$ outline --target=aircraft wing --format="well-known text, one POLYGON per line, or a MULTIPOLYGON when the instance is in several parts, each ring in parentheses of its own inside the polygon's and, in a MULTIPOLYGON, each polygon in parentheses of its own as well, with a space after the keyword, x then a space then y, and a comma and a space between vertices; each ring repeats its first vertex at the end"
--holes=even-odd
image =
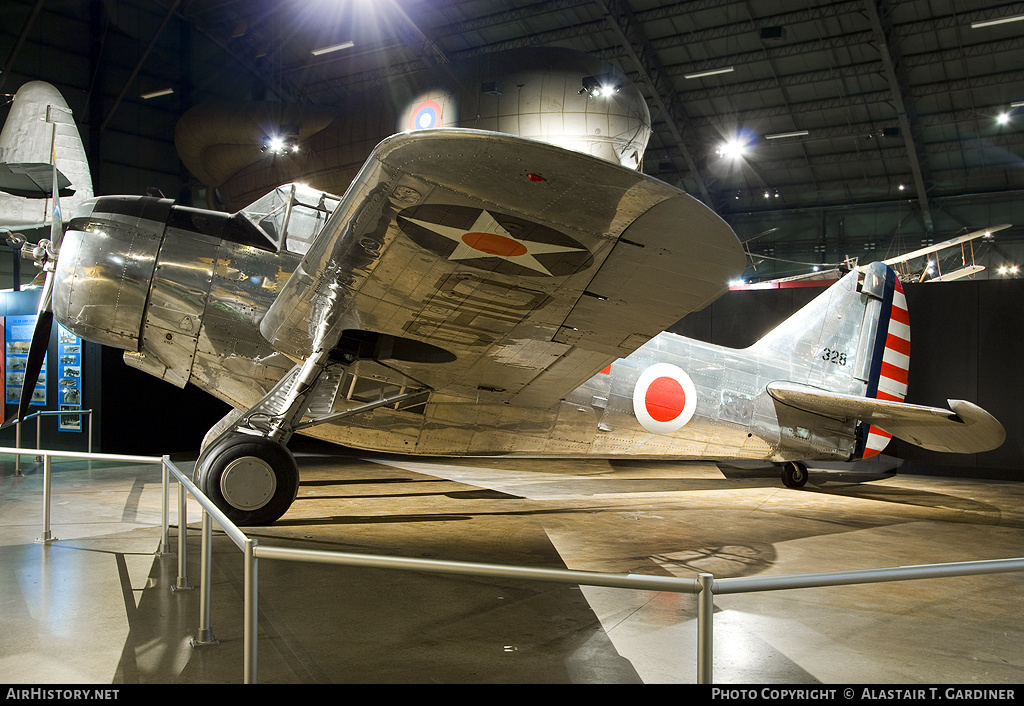
POLYGON ((611 362, 625 356, 687 314, 717 298, 746 263, 732 229, 707 207, 675 188, 644 175, 597 158, 520 137, 472 130, 426 130, 396 135, 379 144, 350 187, 334 215, 264 317, 260 332, 280 351, 296 359, 356 338, 376 337, 378 359, 431 388, 488 400, 548 407, 611 362))
POLYGON ((815 414, 842 421, 858 420, 869 423, 902 440, 933 451, 957 453, 978 453, 998 448, 1005 441, 1005 430, 997 420, 977 405, 963 400, 948 400, 950 409, 916 405, 830 392, 800 384, 784 382, 773 382, 768 385, 768 393, 779 403, 815 414))

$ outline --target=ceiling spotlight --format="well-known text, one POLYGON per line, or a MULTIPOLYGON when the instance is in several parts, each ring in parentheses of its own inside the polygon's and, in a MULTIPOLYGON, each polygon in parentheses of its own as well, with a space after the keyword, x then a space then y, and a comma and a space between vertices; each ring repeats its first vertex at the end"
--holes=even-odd
POLYGON ((900 191, 904 191, 906 187, 905 186, 904 184, 900 183, 898 186, 898 190, 900 191))
POLYGON ((294 153, 299 151, 299 146, 294 138, 280 135, 265 136, 262 146, 261 152, 277 155, 282 155, 292 151, 294 153))
POLYGON ((602 74, 594 76, 587 76, 582 79, 582 89, 578 91, 578 95, 588 95, 592 98, 611 96, 621 90, 623 86, 612 74, 602 74))
POLYGON ((741 158, 749 152, 747 144, 741 140, 735 138, 720 144, 716 149, 716 154, 720 157, 726 159, 735 160, 741 158))

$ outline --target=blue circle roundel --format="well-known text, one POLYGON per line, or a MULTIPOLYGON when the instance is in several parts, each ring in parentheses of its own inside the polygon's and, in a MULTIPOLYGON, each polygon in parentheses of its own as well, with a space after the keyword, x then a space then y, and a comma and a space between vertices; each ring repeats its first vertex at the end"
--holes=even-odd
POLYGON ((425 100, 418 104, 412 111, 409 128, 413 130, 434 128, 440 126, 442 113, 441 107, 438 103, 432 100, 425 100))

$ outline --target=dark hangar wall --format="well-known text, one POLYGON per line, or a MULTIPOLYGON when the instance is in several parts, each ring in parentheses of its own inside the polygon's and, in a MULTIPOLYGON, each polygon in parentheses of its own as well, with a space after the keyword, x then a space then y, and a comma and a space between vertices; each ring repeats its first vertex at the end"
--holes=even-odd
MULTIPOLYGON (((997 280, 904 284, 911 320, 911 360, 907 403, 946 406, 946 399, 963 399, 974 402, 995 416, 1006 427, 1007 439, 999 449, 981 454, 961 455, 930 452, 894 439, 885 453, 905 460, 900 472, 1024 480, 1024 425, 1019 398, 1024 389, 1024 280, 997 280)), ((824 290, 818 286, 782 289, 730 291, 706 309, 689 316, 670 329, 675 333, 735 348, 746 347, 824 290)))

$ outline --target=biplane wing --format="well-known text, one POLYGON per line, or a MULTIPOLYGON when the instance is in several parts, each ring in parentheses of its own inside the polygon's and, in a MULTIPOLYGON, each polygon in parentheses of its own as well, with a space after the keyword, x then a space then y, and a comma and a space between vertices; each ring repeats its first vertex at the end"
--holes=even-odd
POLYGON ((687 314, 715 300, 744 266, 744 255, 732 230, 707 207, 675 188, 644 175, 597 158, 516 136, 469 130, 438 130, 399 134, 380 143, 350 187, 338 209, 262 320, 261 333, 276 349, 298 360, 324 349, 381 360, 434 390, 541 407, 550 406, 611 362, 625 356, 687 314))

